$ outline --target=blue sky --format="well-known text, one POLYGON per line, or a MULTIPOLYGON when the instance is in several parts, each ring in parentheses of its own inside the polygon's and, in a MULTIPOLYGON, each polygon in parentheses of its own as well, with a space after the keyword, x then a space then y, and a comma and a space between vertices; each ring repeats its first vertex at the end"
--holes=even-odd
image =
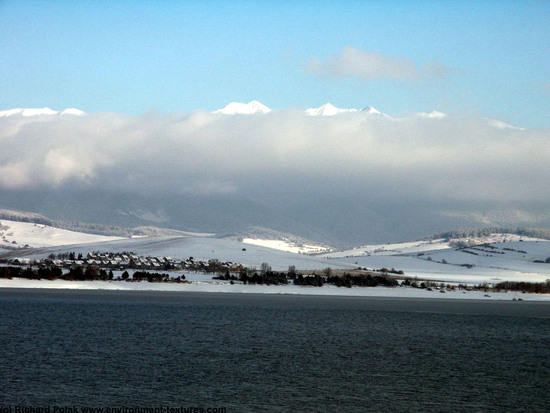
POLYGON ((479 113, 525 127, 550 127, 550 1, 449 1, 445 2, 381 1, 314 2, 266 1, 143 2, 139 1, 8 1, 0 1, 0 109, 23 107, 79 108, 87 112, 113 112, 136 115, 155 110, 165 113, 217 109, 232 101, 246 102, 255 99, 274 109, 289 107, 308 108, 330 102, 339 107, 363 107, 369 105, 391 115, 434 110, 458 113, 479 113), (405 76, 391 70, 399 66, 410 68, 405 76), (380 63, 380 71, 373 71, 367 66, 380 63))

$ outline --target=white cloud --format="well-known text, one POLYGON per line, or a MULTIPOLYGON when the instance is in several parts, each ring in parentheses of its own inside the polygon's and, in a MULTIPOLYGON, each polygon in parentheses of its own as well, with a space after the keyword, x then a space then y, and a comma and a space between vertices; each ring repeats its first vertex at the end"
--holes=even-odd
POLYGON ((343 49, 336 54, 323 61, 317 57, 310 58, 307 64, 307 70, 311 73, 323 76, 350 78, 354 78, 362 80, 392 79, 399 80, 412 80, 424 77, 430 77, 443 78, 454 70, 436 62, 430 62, 423 66, 418 66, 412 61, 406 58, 399 58, 374 52, 366 52, 354 47, 350 46, 343 49))
POLYGON ((300 111, 286 110, 250 117, 218 116, 198 111, 188 115, 149 115, 134 117, 112 114, 99 114, 76 118, 55 118, 50 121, 26 119, 0 119, 0 186, 6 188, 34 188, 42 186, 84 185, 90 188, 123 189, 136 192, 244 194, 251 197, 273 197, 291 203, 302 196, 304 190, 322 193, 331 190, 335 198, 347 191, 356 191, 370 197, 377 193, 387 193, 403 201, 412 196, 430 199, 499 201, 550 200, 545 177, 550 176, 550 132, 546 130, 498 129, 482 117, 459 118, 454 115, 435 119, 415 116, 399 120, 354 113, 339 117, 309 117, 300 111))

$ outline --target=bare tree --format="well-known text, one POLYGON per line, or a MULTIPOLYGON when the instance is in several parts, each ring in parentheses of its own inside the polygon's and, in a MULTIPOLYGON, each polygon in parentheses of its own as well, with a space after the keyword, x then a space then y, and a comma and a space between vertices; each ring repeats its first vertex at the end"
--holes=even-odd
POLYGON ((261 264, 260 270, 262 275, 266 275, 266 273, 271 271, 271 268, 267 262, 265 262, 261 264))

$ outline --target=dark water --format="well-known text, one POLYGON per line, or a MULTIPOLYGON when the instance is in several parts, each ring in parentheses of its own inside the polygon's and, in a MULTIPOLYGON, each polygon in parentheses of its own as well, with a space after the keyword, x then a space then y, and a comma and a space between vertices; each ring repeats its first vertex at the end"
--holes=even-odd
POLYGON ((101 407, 144 407, 175 406, 226 407, 228 412, 257 412, 466 411, 471 412, 550 411, 550 304, 521 302, 491 302, 335 297, 312 297, 140 292, 0 290, 0 406, 15 405, 40 406, 67 405, 101 407))

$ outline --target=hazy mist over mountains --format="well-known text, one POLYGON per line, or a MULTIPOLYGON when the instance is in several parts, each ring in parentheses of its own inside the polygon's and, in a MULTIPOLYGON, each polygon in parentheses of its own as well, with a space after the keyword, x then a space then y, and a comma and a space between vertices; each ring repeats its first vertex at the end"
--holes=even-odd
POLYGON ((226 112, 210 113, 199 111, 187 114, 169 114, 149 113, 136 117, 110 113, 84 114, 76 110, 0 115, 0 207, 41 213, 52 218, 128 226, 147 225, 210 232, 239 232, 252 225, 270 228, 337 245, 406 240, 461 227, 508 226, 550 227, 550 194, 548 190, 550 133, 549 129, 523 129, 476 114, 459 115, 434 112, 397 118, 382 114, 375 109, 348 111, 325 105, 309 115, 301 109, 271 110, 258 102, 231 104, 226 112))

